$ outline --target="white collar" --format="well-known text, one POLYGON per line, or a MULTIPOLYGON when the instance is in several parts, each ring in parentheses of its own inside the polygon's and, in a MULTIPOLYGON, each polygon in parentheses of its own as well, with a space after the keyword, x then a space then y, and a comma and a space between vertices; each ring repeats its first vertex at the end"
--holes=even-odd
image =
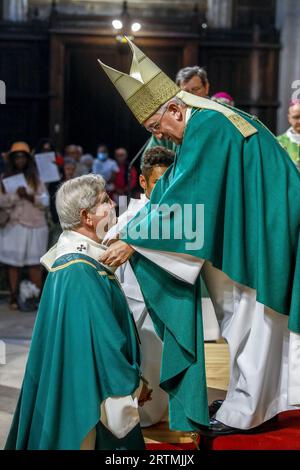
POLYGON ((300 145, 300 134, 296 133, 292 127, 290 127, 286 132, 287 137, 291 140, 290 141, 299 145, 300 145))
POLYGON ((142 205, 146 205, 150 200, 146 195, 145 193, 141 193, 139 199, 135 199, 131 198, 130 201, 130 203, 137 204, 140 206, 142 205))
POLYGON ((186 125, 190 118, 191 117, 192 109, 189 105, 186 110, 185 119, 185 125, 186 125))
MULTIPOLYGON (((100 257, 105 251, 107 247, 103 245, 96 242, 88 237, 81 234, 77 232, 70 230, 65 230, 60 236, 57 244, 52 247, 40 260, 42 265, 48 270, 49 270, 57 259, 64 255, 68 254, 77 253, 75 254, 81 253, 92 258, 98 262, 100 257)), ((105 268, 113 272, 115 269, 105 266, 105 268)))
POLYGON ((140 196, 140 200, 143 202, 145 202, 145 204, 150 200, 146 195, 145 193, 141 193, 140 196))
POLYGON ((150 201, 144 193, 141 193, 140 196, 140 198, 131 198, 129 202, 127 210, 128 209, 132 209, 134 206, 134 208, 139 207, 145 205, 150 201))

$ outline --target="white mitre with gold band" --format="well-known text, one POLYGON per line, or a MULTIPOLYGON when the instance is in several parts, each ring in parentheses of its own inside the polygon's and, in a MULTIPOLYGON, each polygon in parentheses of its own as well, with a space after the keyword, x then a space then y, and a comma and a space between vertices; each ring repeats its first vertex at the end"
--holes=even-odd
POLYGON ((219 103, 191 94, 182 90, 153 62, 130 40, 126 39, 133 53, 132 62, 129 75, 106 65, 99 60, 99 63, 139 122, 142 124, 151 116, 159 110, 161 106, 176 96, 189 106, 193 107, 213 110, 221 113, 228 118, 231 122, 241 133, 244 137, 248 137, 257 132, 257 129, 231 108, 224 106, 219 103))
POLYGON ((101 66, 108 76, 139 122, 143 123, 161 107, 165 103, 179 92, 180 88, 163 72, 137 47, 127 38, 126 38, 133 53, 133 57, 129 75, 116 70, 106 65, 99 60, 101 66))

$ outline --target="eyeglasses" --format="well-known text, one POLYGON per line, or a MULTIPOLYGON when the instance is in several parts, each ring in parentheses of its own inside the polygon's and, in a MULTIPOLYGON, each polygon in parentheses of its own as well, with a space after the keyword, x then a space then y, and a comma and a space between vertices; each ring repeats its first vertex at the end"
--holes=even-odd
POLYGON ((147 131, 151 133, 154 133, 159 131, 161 122, 164 115, 167 110, 167 108, 165 108, 165 109, 161 115, 158 121, 157 121, 152 124, 151 124, 147 127, 146 128, 147 131))

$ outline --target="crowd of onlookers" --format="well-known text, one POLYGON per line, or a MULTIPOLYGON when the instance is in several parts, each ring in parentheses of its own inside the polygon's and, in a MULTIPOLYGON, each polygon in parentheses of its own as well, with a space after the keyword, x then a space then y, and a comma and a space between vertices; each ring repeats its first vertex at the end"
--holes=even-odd
MULTIPOLYGON (((11 294, 10 301, 10 309, 17 309, 20 305, 20 279, 25 266, 26 276, 37 291, 41 291, 43 280, 43 274, 40 264, 40 258, 46 252, 47 248, 56 242, 61 231, 55 205, 55 195, 61 183, 75 177, 90 173, 101 174, 106 181, 108 194, 117 204, 119 195, 133 194, 138 191, 138 172, 134 166, 129 170, 128 154, 126 148, 117 148, 114 152, 114 158, 110 157, 108 147, 103 144, 99 145, 95 156, 84 153, 80 145, 71 144, 66 147, 63 154, 59 153, 50 139, 44 138, 37 143, 34 149, 30 149, 26 142, 14 142, 9 151, 0 153, 0 263, 6 270, 1 269, 0 290, 5 283, 4 274, 6 271, 9 289, 11 294), (41 178, 35 160, 35 155, 53 154, 53 159, 58 169, 59 179, 55 181, 44 183, 41 178), (9 180, 18 185, 11 191, 8 185, 9 180), (11 178, 22 175, 23 180, 11 178)), ((37 302, 40 295, 36 295, 37 302)))

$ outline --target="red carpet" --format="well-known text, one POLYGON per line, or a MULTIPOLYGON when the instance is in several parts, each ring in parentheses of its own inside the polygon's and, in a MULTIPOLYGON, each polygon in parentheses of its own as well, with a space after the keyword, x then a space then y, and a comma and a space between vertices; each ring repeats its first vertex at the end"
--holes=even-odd
POLYGON ((287 411, 279 415, 278 421, 267 425, 264 431, 256 434, 237 434, 226 436, 222 436, 214 438, 209 438, 202 436, 200 440, 200 446, 202 449, 213 450, 300 450, 300 411, 287 411))
POLYGON ((146 445, 146 449, 149 450, 160 450, 158 451, 167 450, 172 450, 176 451, 185 450, 193 450, 191 451, 197 450, 195 447, 194 443, 173 444, 171 444, 163 442, 161 443, 150 443, 146 445))
MULTIPOLYGON (((200 449, 207 450, 300 450, 300 411, 287 411, 279 415, 278 421, 271 424, 266 425, 264 432, 253 434, 237 434, 212 438, 201 436, 200 441, 200 449)), ((162 443, 156 444, 147 444, 147 450, 196 450, 194 443, 176 444, 162 443)))

